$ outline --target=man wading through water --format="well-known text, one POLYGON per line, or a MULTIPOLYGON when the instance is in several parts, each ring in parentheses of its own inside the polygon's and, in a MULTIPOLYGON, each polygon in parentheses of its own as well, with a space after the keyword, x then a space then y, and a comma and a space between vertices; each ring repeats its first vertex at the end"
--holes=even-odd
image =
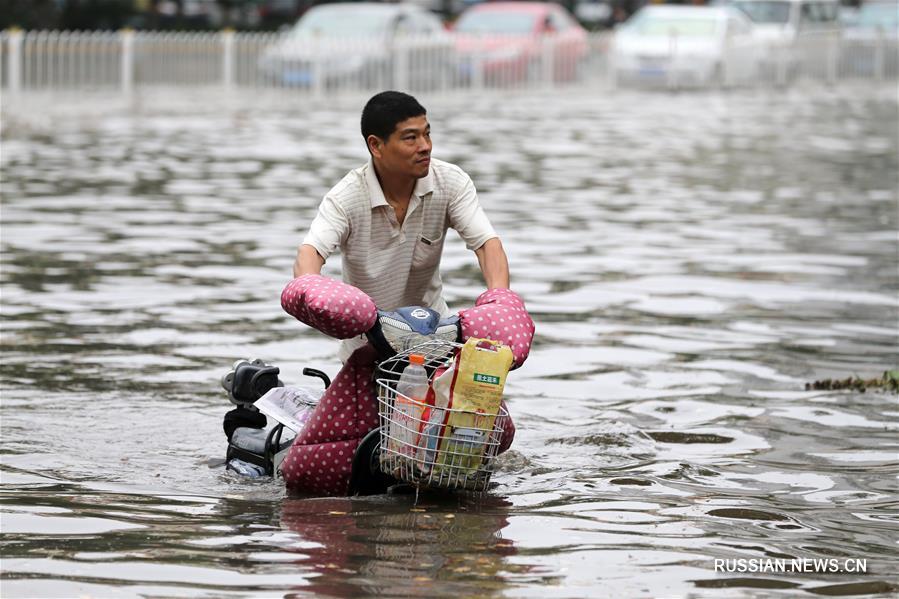
MULTIPOLYGON (((298 252, 293 271, 294 277, 319 273, 328 258, 338 247, 342 255, 343 280, 367 293, 381 310, 416 305, 428 306, 446 317, 450 312, 443 297, 439 267, 447 229, 453 227, 476 255, 488 289, 509 287, 508 261, 500 240, 482 209, 470 177, 456 165, 431 158, 432 145, 426 111, 411 95, 388 90, 372 97, 362 111, 361 130, 370 154, 368 163, 351 171, 326 194, 298 252)), ((365 336, 343 341, 339 354, 341 361, 345 361, 355 349, 365 344, 365 336)))

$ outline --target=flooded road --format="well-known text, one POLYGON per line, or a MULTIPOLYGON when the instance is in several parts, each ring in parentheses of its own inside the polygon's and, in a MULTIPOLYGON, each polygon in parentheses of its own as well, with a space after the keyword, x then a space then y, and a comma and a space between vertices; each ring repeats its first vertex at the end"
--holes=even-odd
MULTIPOLYGON (((425 495, 306 499, 287 496, 279 481, 247 481, 212 465, 225 454, 221 417, 231 407, 217 382, 236 358, 259 357, 280 366, 284 381, 301 384, 304 365, 337 373, 337 344, 280 311, 279 294, 289 277, 295 251, 324 191, 367 157, 358 129, 358 107, 235 111, 215 116, 180 113, 111 114, 86 126, 68 118, 41 129, 6 120, 2 142, 2 584, 3 597, 232 597, 481 596, 536 597, 892 595, 896 593, 899 404, 894 393, 805 391, 806 381, 855 375, 871 379, 899 365, 897 275, 897 106, 895 90, 845 87, 834 91, 710 94, 618 93, 422 101, 429 107, 436 155, 469 171, 510 256, 514 288, 523 295, 538 325, 529 362, 509 376, 506 397, 519 431, 511 451, 503 456, 489 496, 479 500, 425 495), (835 560, 841 571, 748 572, 733 565, 796 558, 835 560), (867 572, 846 570, 862 559, 867 572)), ((442 264, 450 306, 466 308, 483 289, 474 257, 452 233, 442 264)))

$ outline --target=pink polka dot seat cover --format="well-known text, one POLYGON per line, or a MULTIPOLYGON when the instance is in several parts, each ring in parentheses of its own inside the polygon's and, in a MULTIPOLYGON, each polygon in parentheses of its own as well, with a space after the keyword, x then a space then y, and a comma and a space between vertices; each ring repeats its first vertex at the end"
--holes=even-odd
POLYGON ((372 379, 376 360, 376 352, 371 345, 366 345, 354 352, 328 387, 307 423, 297 436, 280 467, 281 473, 288 488, 305 493, 334 496, 348 494, 353 455, 367 432, 379 426, 375 386, 372 379))
MULTIPOLYGON (((354 453, 367 433, 379 426, 375 383, 373 377, 376 366, 376 352, 370 344, 355 351, 336 376, 304 428, 297 436, 280 468, 287 487, 294 491, 318 495, 347 495, 354 453)), ((282 305, 286 311, 301 321, 333 337, 346 338, 364 333, 374 324, 377 312, 371 299, 358 288, 318 275, 304 275, 293 280, 282 292, 282 305)), ((459 312, 464 339, 473 336, 495 339, 512 347, 514 359, 513 367, 520 366, 526 359, 534 333, 534 326, 520 297, 509 290, 495 289, 486 292, 479 297, 474 308, 459 312)), ((509 417, 505 422, 499 453, 508 450, 514 438, 515 426, 509 417)))

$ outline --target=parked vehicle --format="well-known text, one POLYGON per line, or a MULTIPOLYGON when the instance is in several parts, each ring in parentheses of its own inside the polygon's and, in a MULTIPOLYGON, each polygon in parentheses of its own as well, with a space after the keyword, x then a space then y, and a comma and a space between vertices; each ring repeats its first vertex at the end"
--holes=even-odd
POLYGON ((754 23, 756 33, 767 47, 760 66, 760 76, 764 79, 772 80, 784 83, 801 75, 816 77, 826 77, 827 61, 821 58, 838 52, 840 25, 840 0, 735 0, 733 5, 745 12, 754 23))
POLYGON ((899 2, 894 0, 867 2, 861 6, 851 24, 846 26, 843 33, 843 45, 841 55, 841 70, 844 75, 853 76, 867 76, 871 75, 896 78, 899 73, 899 21, 899 2))
POLYGON ((466 7, 483 0, 403 0, 419 6, 446 19, 451 19, 462 12, 466 7))
POLYGON ((471 79, 479 68, 486 84, 498 84, 534 81, 547 77, 547 67, 551 68, 549 75, 555 81, 574 80, 588 49, 586 32, 565 8, 557 4, 537 2, 489 2, 473 6, 464 11, 453 28, 456 38, 456 49, 461 61, 460 71, 464 79, 471 79))
POLYGON ((157 5, 157 12, 161 25, 171 27, 180 26, 189 29, 204 29, 221 25, 223 21, 222 8, 213 0, 182 0, 179 8, 179 3, 174 0, 162 0, 157 5))
POLYGON ((591 30, 596 30, 610 27, 614 24, 613 14, 614 12, 611 0, 576 0, 574 7, 574 14, 579 21, 586 27, 591 30))
POLYGON ((755 76, 761 47, 753 34, 753 26, 747 17, 736 9, 724 6, 710 7, 667 5, 656 5, 643 8, 617 29, 612 47, 612 64, 619 82, 656 83, 678 86, 712 85, 746 82, 755 76))
POLYGON ((261 26, 268 28, 276 28, 284 26, 289 23, 294 23, 302 12, 305 7, 305 3, 300 0, 257 0, 256 4, 261 26))
POLYGON ((734 0, 733 5, 746 13, 756 26, 756 35, 769 42, 793 43, 800 36, 816 35, 840 31, 840 0, 734 0))
POLYGON ((364 88, 406 86, 416 89, 432 88, 447 80, 454 70, 453 43, 438 17, 418 6, 409 4, 353 3, 321 4, 310 9, 282 39, 265 52, 259 62, 259 67, 279 84, 291 86, 360 87, 364 88))

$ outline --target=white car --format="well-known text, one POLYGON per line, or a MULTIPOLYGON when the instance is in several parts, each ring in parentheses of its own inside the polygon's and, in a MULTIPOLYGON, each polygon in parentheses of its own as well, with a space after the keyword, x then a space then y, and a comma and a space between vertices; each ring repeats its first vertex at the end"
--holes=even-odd
POLYGON ((734 0, 733 5, 747 14, 756 27, 756 34, 767 42, 780 43, 793 43, 800 37, 840 31, 839 15, 840 0, 734 0))
POLYGON ((452 77, 455 67, 452 38, 435 15, 416 5, 361 2, 347 2, 315 5, 276 43, 266 50, 259 61, 259 67, 268 79, 277 85, 301 87, 317 87, 383 88, 398 86, 430 89, 452 77))
POLYGON ((611 52, 611 67, 620 83, 634 82, 679 87, 745 83, 752 80, 756 75, 761 48, 753 32, 752 22, 741 12, 729 7, 715 6, 654 5, 643 8, 616 29, 611 52))
POLYGON ((754 23, 756 34, 766 47, 761 66, 761 76, 766 79, 773 78, 781 81, 792 80, 800 76, 826 77, 828 56, 838 52, 840 28, 839 15, 840 0, 735 0, 733 5, 744 12, 754 23))

